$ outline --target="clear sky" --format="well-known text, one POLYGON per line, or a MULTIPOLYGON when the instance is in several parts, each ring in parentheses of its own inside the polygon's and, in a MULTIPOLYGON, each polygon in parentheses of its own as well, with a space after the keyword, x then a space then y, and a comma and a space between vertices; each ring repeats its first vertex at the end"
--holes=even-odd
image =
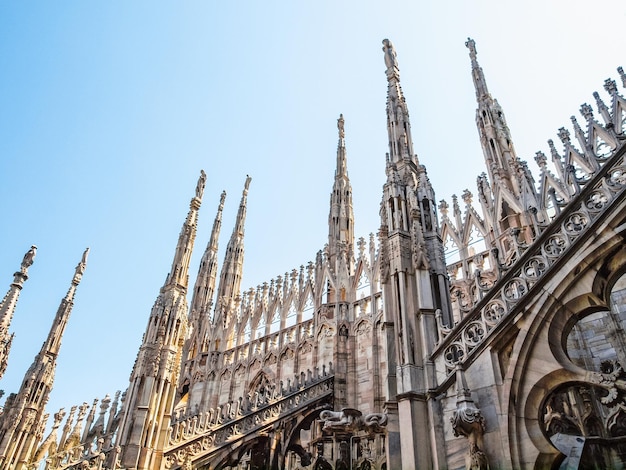
POLYGON ((190 281, 209 237, 221 190, 228 191, 220 246, 223 251, 231 232, 246 174, 252 175, 246 226, 246 254, 243 286, 248 289, 311 261, 326 242, 329 198, 336 160, 337 118, 343 112, 358 237, 377 231, 387 143, 385 106, 386 82, 381 40, 387 37, 395 43, 403 87, 410 111, 415 148, 441 200, 468 188, 475 193, 476 176, 485 169, 475 127, 475 99, 465 39, 474 38, 490 91, 504 109, 518 154, 535 170, 534 153, 548 150, 546 140, 555 136, 585 101, 594 105, 593 90, 607 99, 602 87, 605 77, 620 80, 615 67, 626 64, 624 32, 626 9, 622 1, 403 1, 132 1, 74 1, 0 2, 0 295, 7 291, 25 253, 33 243, 40 248, 20 298, 11 330, 16 333, 7 372, 0 385, 7 393, 16 392, 29 365, 40 348, 85 247, 92 251, 63 341, 49 413, 125 389, 152 306, 170 268, 178 236, 201 168, 208 174, 190 281))

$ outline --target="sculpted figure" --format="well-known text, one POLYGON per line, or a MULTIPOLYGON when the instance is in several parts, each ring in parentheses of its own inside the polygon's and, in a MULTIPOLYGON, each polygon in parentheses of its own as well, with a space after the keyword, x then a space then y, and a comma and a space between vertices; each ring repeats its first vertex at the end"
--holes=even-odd
POLYGON ((33 244, 30 249, 25 255, 21 264, 21 267, 23 271, 32 265, 36 254, 37 247, 33 244))
POLYGON ((396 58, 396 52, 392 42, 388 39, 383 39, 383 50, 385 53, 385 62, 388 71, 394 69, 398 69, 397 59, 396 58))
POLYGON ((320 413, 320 419, 324 421, 323 430, 328 431, 340 431, 357 430, 360 426, 362 422, 361 418, 362 414, 359 410, 348 408, 344 408, 340 411, 335 411, 325 410, 320 413))
POLYGON ((369 432, 382 432, 382 427, 387 425, 388 418, 386 414, 380 413, 374 413, 366 415, 363 419, 363 424, 369 432))
POLYGON ((387 422, 387 415, 382 413, 374 413, 363 416, 359 410, 351 408, 344 408, 340 411, 335 411, 325 410, 320 413, 320 420, 324 421, 323 431, 336 432, 336 431, 355 432, 363 429, 371 433, 375 433, 382 432, 382 427, 386 426, 387 422))
POLYGON ((466 457, 466 470, 489 470, 489 465, 487 457, 483 450, 483 435, 485 431, 485 421, 480 410, 472 400, 470 391, 467 385, 463 371, 459 363, 457 365, 456 373, 457 383, 457 407, 450 419, 455 436, 463 436, 468 439, 469 447, 466 457))
POLYGON ((323 455, 324 444, 321 441, 317 443, 317 457, 315 463, 313 467, 314 470, 333 470, 333 467, 331 463, 327 461, 323 455))
POLYGON ((201 199, 202 197, 206 182, 206 174, 203 169, 202 171, 201 169, 201 175, 198 180, 195 193, 197 198, 201 199))

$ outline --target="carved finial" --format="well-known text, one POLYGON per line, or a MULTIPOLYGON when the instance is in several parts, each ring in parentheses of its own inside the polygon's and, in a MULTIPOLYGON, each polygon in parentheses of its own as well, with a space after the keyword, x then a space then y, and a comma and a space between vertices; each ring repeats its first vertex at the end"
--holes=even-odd
POLYGON ((547 164, 547 158, 545 154, 541 151, 537 151, 535 156, 535 160, 540 168, 545 168, 547 164))
POLYGON ((344 127, 345 121, 343 117, 343 114, 340 114, 340 116, 338 120, 337 121, 337 125, 339 132, 339 138, 341 139, 345 138, 345 132, 344 127))
POLYGON ((447 217, 449 207, 448 203, 444 200, 442 199, 440 202, 438 207, 440 211, 444 218, 447 217))
POLYGON ((588 121, 592 120, 593 118, 593 110, 591 106, 587 103, 583 103, 580 108, 580 111, 583 117, 588 121))
POLYGON ((466 205, 471 205, 473 196, 471 192, 467 189, 465 189, 462 194, 462 198, 463 200, 466 205))
POLYGON ((66 413, 63 407, 58 412, 54 414, 54 421, 53 428, 57 429, 65 416, 66 413))
POLYGON ((617 69, 618 72, 622 81, 623 87, 626 88, 626 74, 621 66, 620 65, 617 69))
POLYGON ((570 134, 568 130, 563 127, 560 127, 558 131, 558 135, 561 140, 564 144, 568 144, 570 141, 570 134))
POLYGON ((613 124, 610 112, 608 108, 601 98, 598 92, 593 92, 594 99, 595 99, 598 110, 602 116, 608 128, 609 127, 613 127, 613 124))
POLYGON ((457 196, 453 194, 452 197, 453 205, 453 209, 454 213, 459 213, 460 215, 460 209, 457 196))
POLYGON ((605 80, 604 84, 604 88, 608 93, 613 94, 617 92, 617 85, 615 81, 615 80, 609 78, 605 80))
POLYGON ((357 242, 357 245, 359 253, 359 258, 363 257, 365 251, 366 243, 364 238, 362 237, 360 237, 357 242))
POLYGON ((551 155, 553 163, 554 162, 556 162, 561 163, 562 159, 555 147, 554 142, 551 138, 547 142, 550 148, 551 155))
POLYGON ((582 130, 580 126, 577 121, 576 117, 573 114, 570 118, 571 121, 574 128, 575 134, 576 135, 582 135, 582 130))

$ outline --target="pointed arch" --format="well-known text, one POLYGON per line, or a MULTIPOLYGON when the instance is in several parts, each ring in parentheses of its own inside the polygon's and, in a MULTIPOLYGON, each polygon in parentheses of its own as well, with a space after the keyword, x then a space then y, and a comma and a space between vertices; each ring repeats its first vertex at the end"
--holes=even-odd
POLYGON ((273 352, 270 351, 265 357, 263 361, 263 367, 266 368, 272 366, 277 363, 278 359, 277 355, 273 352))
POLYGON ((359 259, 356 269, 354 278, 354 289, 356 293, 356 299, 359 300, 370 295, 372 290, 372 283, 370 274, 364 261, 359 259))
POLYGON ((305 290, 303 295, 299 298, 300 303, 299 308, 299 318, 298 323, 314 318, 315 306, 312 289, 310 285, 308 285, 305 290))
POLYGON ((282 322, 284 328, 288 328, 293 326, 297 324, 300 316, 298 311, 297 304, 297 299, 294 298, 289 300, 287 304, 288 308, 284 309, 284 318, 282 322))
POLYGON ((249 384, 247 388, 248 393, 252 395, 256 392, 264 393, 274 387, 276 382, 275 375, 266 369, 261 369, 254 375, 249 384))
POLYGON ((603 160, 609 157, 617 147, 617 143, 612 135, 608 132, 596 122, 592 121, 588 132, 589 136, 590 145, 595 157, 603 160))

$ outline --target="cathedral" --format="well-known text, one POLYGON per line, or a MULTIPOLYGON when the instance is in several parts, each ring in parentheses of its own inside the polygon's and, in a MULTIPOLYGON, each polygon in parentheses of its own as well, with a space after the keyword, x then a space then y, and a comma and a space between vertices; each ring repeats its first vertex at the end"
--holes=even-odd
MULTIPOLYGON (((201 171, 179 237, 170 271, 146 319, 146 329, 125 391, 61 411, 46 409, 63 336, 88 260, 88 249, 82 256, 56 313, 47 337, 16 393, 9 394, 0 413, 0 470, 312 469, 317 470, 624 468, 626 464, 626 227, 626 99, 620 89, 626 87, 626 72, 618 67, 619 81, 606 79, 603 94, 594 91, 592 104, 581 104, 579 117, 571 116, 571 130, 562 127, 546 153, 536 152, 537 176, 517 154, 502 106, 490 94, 473 39, 466 42, 477 102, 476 123, 485 164, 474 191, 439 201, 414 148, 408 109, 400 81, 400 69, 393 43, 383 40, 388 144, 378 232, 358 239, 354 232, 353 204, 343 116, 339 116, 335 175, 330 195, 327 242, 311 262, 255 287, 242 286, 245 225, 250 176, 244 181, 236 219, 222 260, 217 258, 226 193, 217 202, 211 234, 194 279, 189 270, 207 175, 201 171)), ((11 359, 11 321, 37 251, 34 245, 26 254, 0 306, 0 379, 11 359)))

